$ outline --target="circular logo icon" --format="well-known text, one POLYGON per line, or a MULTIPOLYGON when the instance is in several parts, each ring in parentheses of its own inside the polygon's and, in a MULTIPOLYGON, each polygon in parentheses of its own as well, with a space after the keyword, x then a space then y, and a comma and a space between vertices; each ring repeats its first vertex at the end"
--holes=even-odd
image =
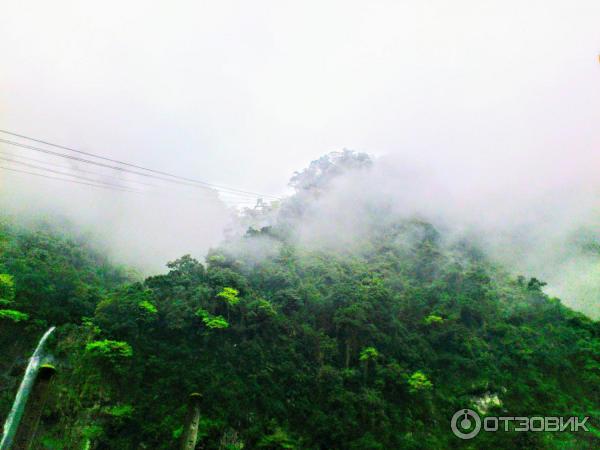
POLYGON ((466 440, 474 438, 479 432, 481 428, 481 420, 479 416, 475 411, 468 409, 461 409, 454 414, 451 421, 451 427, 454 435, 461 439, 465 439, 466 440))

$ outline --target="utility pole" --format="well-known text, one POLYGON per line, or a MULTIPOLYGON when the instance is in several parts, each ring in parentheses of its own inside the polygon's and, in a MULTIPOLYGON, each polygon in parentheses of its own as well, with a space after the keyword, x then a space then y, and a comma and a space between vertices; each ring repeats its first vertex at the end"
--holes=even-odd
POLYGON ((35 439, 39 424, 48 396, 52 380, 56 372, 56 367, 46 364, 40 367, 31 393, 22 418, 17 430, 12 450, 29 450, 33 448, 35 439))
POLYGON ((184 429, 181 438, 181 450, 194 450, 197 441, 200 416, 200 403, 203 396, 199 393, 193 393, 189 395, 187 415, 184 429))

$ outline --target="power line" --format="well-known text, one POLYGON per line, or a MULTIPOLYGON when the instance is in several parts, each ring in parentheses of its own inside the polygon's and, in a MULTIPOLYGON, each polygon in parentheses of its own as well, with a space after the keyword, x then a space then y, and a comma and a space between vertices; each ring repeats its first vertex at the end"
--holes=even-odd
POLYGON ((4 139, 0 139, 0 142, 35 151, 76 161, 79 161, 84 163, 115 170, 126 173, 130 173, 135 175, 139 175, 143 177, 156 179, 181 185, 204 189, 214 192, 218 192, 245 197, 256 198, 256 196, 249 194, 242 194, 235 192, 223 192, 210 188, 187 182, 161 177, 154 175, 139 172, 123 168, 124 167, 113 166, 96 161, 56 152, 47 149, 24 144, 4 139))
POLYGON ((183 182, 176 180, 134 171, 120 167, 106 164, 70 155, 56 152, 42 148, 3 139, 0 139, 0 142, 31 150, 40 152, 64 158, 81 162, 115 170, 126 173, 129 173, 149 178, 159 179, 160 180, 178 184, 216 191, 215 189, 197 185, 189 182, 183 182))
MULTIPOLYGON (((5 130, 0 129, 0 133, 3 133, 54 147, 103 160, 146 171, 155 174, 167 176, 175 179, 193 183, 217 190, 223 190, 240 193, 241 194, 249 194, 256 197, 263 197, 265 198, 280 199, 275 196, 256 193, 255 192, 222 186, 191 178, 176 175, 166 172, 160 171, 114 159, 109 158, 62 145, 56 144, 43 140, 5 130)), ((9 143, 9 141, 0 140, 1 142, 9 143)), ((144 176, 138 172, 132 172, 142 176, 144 176)), ((106 167, 115 168, 110 166, 106 167)))
MULTIPOLYGON (((107 183, 101 184, 95 180, 90 180, 93 182, 80 181, 51 176, 19 169, 2 166, 0 166, 0 169, 13 172, 30 175, 47 179, 55 180, 82 185, 90 186, 100 188, 116 191, 143 194, 146 192, 134 190, 120 186, 107 183)), ((251 207, 252 200, 240 201, 224 200, 227 207, 241 207, 246 208, 251 207)), ((33 165, 25 164, 39 170, 46 170, 55 173, 61 174, 61 172, 56 171, 46 168, 39 168, 33 165)), ((11 160, 6 158, 0 158, 9 161, 20 163, 20 162, 11 160)), ((63 174, 71 177, 75 177, 77 176, 70 174, 63 174)), ((86 180, 88 179, 81 177, 77 177, 86 180)))
POLYGON ((24 156, 20 155, 14 155, 11 153, 7 153, 1 150, 0 151, 0 155, 10 156, 11 158, 22 159, 22 160, 36 162, 42 164, 60 168, 78 172, 86 174, 94 175, 100 177, 107 178, 118 181, 123 182, 130 182, 135 183, 146 186, 158 188, 159 186, 150 183, 146 183, 142 181, 130 179, 121 179, 116 177, 101 173, 85 170, 78 167, 67 167, 63 165, 54 163, 49 161, 45 161, 38 159, 24 156))
MULTIPOLYGON (((89 182, 96 183, 115 188, 119 190, 124 191, 142 194, 148 194, 155 193, 159 195, 164 193, 162 191, 154 192, 150 191, 146 192, 132 189, 130 187, 121 185, 114 184, 79 176, 69 173, 54 170, 49 168, 27 163, 10 158, 0 156, 0 160, 23 165, 37 170, 44 171, 83 180, 89 182)), ((240 199, 229 199, 225 198, 221 200, 228 206, 243 205, 249 205, 255 203, 257 200, 249 199, 244 200, 240 199)), ((21 171, 19 172, 35 175, 39 175, 39 174, 26 171, 21 171)), ((93 172, 83 171, 99 176, 103 176, 105 175, 93 172)), ((32 158, 27 158, 27 159, 44 163, 46 163, 32 158)), ((55 177, 47 177, 45 178, 59 179, 55 177)), ((145 183, 143 183, 150 186, 159 187, 145 183)), ((60 179, 66 181, 71 181, 73 180, 60 179)), ((193 199, 193 197, 187 197, 185 198, 193 199)), ((59 166, 57 167, 66 168, 63 166, 59 166)), ((12 170, 16 171, 18 170, 13 168, 12 170)), ((6 168, 7 171, 12 169, 6 168)), ((4 154, 0 150, 0 154, 4 154)))
POLYGON ((131 192, 142 193, 142 191, 137 191, 129 188, 129 187, 121 185, 109 183, 80 176, 50 169, 31 164, 0 156, 0 160, 14 163, 22 165, 33 169, 45 171, 60 175, 66 176, 90 182, 104 185, 117 188, 123 190, 131 192))
MULTIPOLYGON (((191 183, 162 177, 130 170, 122 167, 114 166, 95 161, 90 160, 71 155, 56 152, 46 149, 16 142, 3 139, 0 138, 0 142, 19 147, 64 158, 111 169, 126 173, 130 173, 149 178, 156 179, 182 185, 209 190, 213 192, 220 192, 215 189, 191 183)), ((223 192, 231 195, 235 195, 256 198, 256 196, 249 194, 244 194, 233 192, 223 192)))
POLYGON ((0 169, 6 170, 8 171, 22 173, 49 179, 57 180, 84 185, 102 188, 118 191, 125 192, 137 192, 131 190, 116 188, 100 184, 96 184, 67 179, 45 175, 27 171, 13 168, 9 168, 4 166, 0 166, 0 169))
MULTIPOLYGON (((93 171, 84 170, 78 167, 68 167, 48 161, 43 160, 20 155, 15 155, 11 153, 0 150, 0 155, 8 156, 11 158, 16 158, 16 161, 8 160, 13 162, 23 164, 21 160, 30 161, 63 169, 70 170, 86 174, 94 175, 98 177, 107 178, 120 182, 131 182, 150 187, 159 189, 162 187, 155 184, 147 183, 138 180, 126 179, 126 180, 93 171)), ((241 204, 246 205, 256 203, 257 199, 255 197, 241 198, 235 193, 219 192, 222 201, 228 205, 232 205, 241 204)), ((45 167, 35 167, 36 169, 43 170, 51 170, 45 167)), ((68 176, 74 176, 70 174, 64 174, 68 176)), ((91 180, 96 182, 99 180, 91 180)), ((0 157, 0 159, 6 159, 1 157, 0 157)), ((142 193, 142 191, 137 192, 142 193)))

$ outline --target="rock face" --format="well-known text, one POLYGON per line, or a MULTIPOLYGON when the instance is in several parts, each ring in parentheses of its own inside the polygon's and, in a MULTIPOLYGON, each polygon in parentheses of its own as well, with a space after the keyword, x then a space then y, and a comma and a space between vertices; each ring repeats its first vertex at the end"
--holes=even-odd
POLYGON ((192 393, 189 398, 188 409, 184 431, 181 437, 181 450, 192 450, 195 448, 198 434, 198 430, 200 418, 200 403, 202 396, 198 393, 192 393))

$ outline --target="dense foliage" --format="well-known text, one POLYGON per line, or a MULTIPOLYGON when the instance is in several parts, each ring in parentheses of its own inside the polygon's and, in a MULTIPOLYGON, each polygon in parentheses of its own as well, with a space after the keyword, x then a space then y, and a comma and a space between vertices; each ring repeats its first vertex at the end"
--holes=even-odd
POLYGON ((16 231, 15 227, 3 226, 0 289, 5 308, 28 316, 20 319, 0 317, 2 349, 16 348, 3 357, 0 418, 7 413, 21 374, 16 361, 22 366, 34 342, 49 324, 60 325, 49 347, 59 370, 40 435, 40 448, 149 449, 175 449, 183 427, 188 394, 202 392, 199 449, 245 449, 591 448, 600 436, 597 419, 600 413, 600 324, 563 306, 559 300, 543 294, 543 282, 516 276, 491 263, 469 242, 448 243, 430 223, 407 219, 374 229, 356 251, 338 252, 305 248, 292 239, 290 229, 302 213, 299 199, 315 186, 326 190, 324 176, 343 165, 343 157, 360 166, 365 159, 343 153, 341 161, 321 160, 293 179, 302 191, 281 209, 288 215, 270 227, 250 228, 246 234, 211 252, 204 265, 187 255, 168 264, 168 273, 135 282, 83 245, 51 232, 16 231), (455 411, 467 407, 508 416, 557 415, 591 415, 590 433, 482 433, 472 441, 462 441, 451 435, 450 420, 455 411), (15 335, 22 336, 23 345, 10 343, 15 335), (256 248, 269 248, 256 259, 256 248))

